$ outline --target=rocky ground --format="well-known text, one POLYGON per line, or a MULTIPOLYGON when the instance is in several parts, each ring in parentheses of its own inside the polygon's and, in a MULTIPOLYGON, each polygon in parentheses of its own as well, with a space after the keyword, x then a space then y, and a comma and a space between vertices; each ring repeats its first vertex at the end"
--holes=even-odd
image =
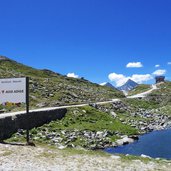
POLYGON ((161 161, 143 160, 135 159, 127 160, 129 159, 124 159, 118 156, 114 156, 97 153, 86 153, 85 151, 79 152, 69 152, 61 150, 53 149, 48 147, 44 147, 40 146, 36 147, 21 146, 11 145, 0 144, 0 170, 3 171, 32 171, 30 170, 39 171, 96 171, 152 171, 158 171, 156 170, 165 171, 170 171, 171 163, 168 161, 161 161))
POLYGON ((156 130, 160 130, 170 128, 171 126, 171 117, 168 115, 164 113, 158 108, 154 109, 144 108, 139 108, 139 107, 136 109, 131 106, 133 105, 128 105, 121 101, 117 101, 119 102, 115 102, 112 104, 107 106, 103 105, 96 105, 95 107, 101 111, 110 113, 113 117, 117 118, 124 124, 128 124, 135 128, 139 130, 141 134, 149 132, 156 130))
MULTIPOLYGON (((139 131, 139 134, 144 134, 153 131, 157 130, 161 130, 171 128, 171 116, 161 111, 160 108, 151 109, 147 107, 138 108, 134 108, 133 105, 134 104, 129 105, 121 101, 118 101, 108 105, 94 105, 95 108, 101 111, 109 113, 115 118, 119 119, 121 122, 121 123, 129 125, 139 131)), ((122 138, 112 144, 112 146, 116 146, 130 143, 137 139, 137 137, 136 136, 118 135, 119 136, 122 138)))
MULTIPOLYGON (((102 112, 92 107, 86 106, 85 107, 68 109, 66 116, 61 120, 54 121, 48 124, 46 124, 38 128, 33 128, 30 132, 31 139, 35 142, 45 143, 50 145, 54 145, 60 148, 72 147, 75 148, 80 146, 87 149, 102 149, 107 147, 117 145, 113 143, 120 137, 129 140, 127 136, 134 135, 138 133, 136 129, 126 124, 121 123, 118 119, 113 118, 109 113, 102 112)), ((19 130, 18 133, 14 134, 10 141, 16 141, 20 142, 25 135, 25 130, 19 130)))
MULTIPOLYGON (((171 120, 170 116, 163 113, 161 113, 159 109, 152 109, 138 108, 136 109, 132 106, 122 101, 118 101, 111 104, 103 105, 90 104, 94 107, 77 108, 71 109, 67 112, 67 116, 60 121, 54 121, 41 127, 37 128, 31 130, 31 139, 35 142, 39 142, 44 143, 55 146, 61 149, 68 148, 66 147, 73 148, 82 147, 86 149, 90 149, 92 150, 99 149, 103 149, 109 147, 113 147, 123 145, 134 142, 134 140, 138 140, 138 135, 150 132, 156 130, 166 129, 171 127, 171 120)), ((25 135, 25 130, 19 130, 17 134, 14 135, 10 141, 20 141, 25 135)))

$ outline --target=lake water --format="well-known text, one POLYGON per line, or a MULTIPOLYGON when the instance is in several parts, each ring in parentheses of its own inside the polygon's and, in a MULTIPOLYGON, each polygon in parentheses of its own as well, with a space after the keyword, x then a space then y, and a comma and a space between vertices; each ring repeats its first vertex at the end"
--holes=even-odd
POLYGON ((153 158, 158 158, 171 159, 171 129, 166 130, 156 131, 140 136, 140 139, 131 144, 126 145, 114 148, 109 148, 105 149, 106 152, 114 154, 114 153, 125 154, 135 155, 140 156, 143 154, 149 156, 153 158))

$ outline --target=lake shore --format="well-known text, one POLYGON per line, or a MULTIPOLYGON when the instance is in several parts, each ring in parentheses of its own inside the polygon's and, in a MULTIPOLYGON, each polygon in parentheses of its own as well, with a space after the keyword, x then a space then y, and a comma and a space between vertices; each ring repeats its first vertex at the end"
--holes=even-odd
POLYGON ((142 156, 150 158, 161 158, 169 160, 171 159, 171 152, 170 148, 171 138, 171 129, 166 129, 164 130, 160 130, 154 131, 144 135, 140 136, 138 141, 124 146, 120 146, 116 148, 109 148, 105 149, 107 153, 108 152, 114 154, 118 153, 127 155, 127 154, 131 155, 142 156))

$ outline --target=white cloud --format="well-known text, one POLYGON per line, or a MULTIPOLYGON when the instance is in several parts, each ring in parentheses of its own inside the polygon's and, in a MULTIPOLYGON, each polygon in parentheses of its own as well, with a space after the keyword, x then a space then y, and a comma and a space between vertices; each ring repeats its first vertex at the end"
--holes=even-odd
POLYGON ((116 84, 116 86, 120 86, 124 84, 127 80, 127 77, 122 74, 112 73, 110 75, 109 73, 108 79, 109 77, 110 81, 114 81, 116 84))
POLYGON ((78 78, 80 77, 74 73, 69 73, 68 72, 67 77, 78 78))
POLYGON ((142 83, 150 80, 154 78, 150 75, 152 74, 146 74, 142 75, 138 74, 135 74, 131 76, 131 79, 136 82, 140 84, 142 84, 142 83))
POLYGON ((154 78, 149 74, 145 74, 143 75, 135 74, 133 75, 128 77, 122 74, 112 73, 110 75, 109 73, 108 79, 109 77, 110 81, 114 81, 117 87, 121 86, 126 83, 127 80, 130 79, 140 84, 146 81, 148 81, 154 78))
POLYGON ((153 72, 153 76, 154 75, 158 76, 166 74, 166 70, 155 70, 157 71, 153 72))
POLYGON ((171 65, 171 62, 168 62, 168 65, 171 65))
MULTIPOLYGON (((115 83, 117 87, 121 86, 126 83, 128 79, 130 79, 140 84, 141 84, 150 80, 154 79, 154 76, 158 76, 166 74, 167 71, 164 69, 159 69, 155 71, 151 74, 134 74, 130 76, 126 76, 122 74, 112 73, 111 72, 108 76, 109 80, 114 82, 115 83)), ((158 67, 161 65, 157 64, 156 67, 158 67)))
POLYGON ((155 65, 156 69, 157 68, 161 66, 158 64, 155 65))
POLYGON ((139 68, 143 67, 143 64, 140 62, 131 62, 127 64, 126 67, 129 68, 139 68))

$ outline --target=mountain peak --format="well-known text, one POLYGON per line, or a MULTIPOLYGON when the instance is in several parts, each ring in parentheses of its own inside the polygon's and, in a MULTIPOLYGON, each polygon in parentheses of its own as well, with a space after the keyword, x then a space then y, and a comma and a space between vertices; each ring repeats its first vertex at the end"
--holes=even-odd
POLYGON ((138 86, 138 85, 139 84, 134 81, 130 79, 128 79, 126 83, 123 85, 117 88, 122 91, 126 91, 126 92, 131 90, 138 86))
POLYGON ((131 79, 128 79, 126 83, 124 84, 129 83, 135 83, 138 84, 136 82, 131 79))
POLYGON ((114 89, 116 88, 112 85, 112 84, 108 82, 105 82, 99 85, 109 87, 114 89))

